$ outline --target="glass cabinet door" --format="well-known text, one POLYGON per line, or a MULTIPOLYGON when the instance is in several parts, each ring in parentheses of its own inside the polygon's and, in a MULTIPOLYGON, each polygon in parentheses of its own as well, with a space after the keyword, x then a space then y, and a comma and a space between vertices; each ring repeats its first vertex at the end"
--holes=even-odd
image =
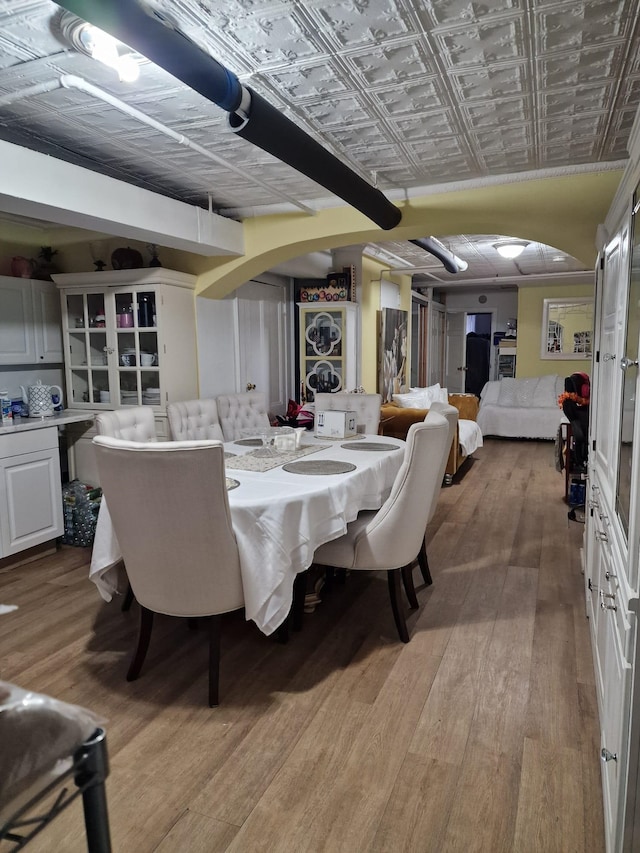
POLYGON ((116 356, 117 384, 116 391, 118 404, 122 406, 133 405, 160 406, 159 355, 156 306, 156 292, 149 290, 120 290, 114 294, 115 308, 116 356))
POLYGON ((98 406, 105 408, 142 405, 160 406, 160 370, 156 305, 157 295, 154 289, 112 289, 90 292, 68 292, 65 297, 68 348, 67 369, 69 404, 89 407, 98 406))
POLYGON ((316 393, 325 393, 343 390, 345 363, 344 337, 345 329, 345 318, 342 310, 337 308, 320 310, 316 309, 302 310, 301 321, 301 372, 306 394, 308 400, 313 400, 316 393))
POLYGON ((620 363, 623 371, 620 426, 616 507, 617 513, 626 536, 628 537, 631 499, 631 477, 633 457, 633 440, 638 372, 640 323, 640 226, 638 220, 640 205, 636 191, 633 215, 633 228, 630 277, 628 297, 626 338, 623 358, 620 363))
POLYGON ((100 292, 69 294, 66 298, 66 317, 69 348, 69 386, 70 403, 91 405, 110 402, 109 385, 108 351, 104 293, 100 292))

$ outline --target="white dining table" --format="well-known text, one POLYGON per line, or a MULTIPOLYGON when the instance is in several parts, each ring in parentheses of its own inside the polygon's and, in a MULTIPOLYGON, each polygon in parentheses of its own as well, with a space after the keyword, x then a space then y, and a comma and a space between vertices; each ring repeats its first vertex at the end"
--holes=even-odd
MULTIPOLYGON (((355 470, 337 474, 301 474, 285 471, 281 463, 267 471, 242 470, 228 466, 227 476, 238 482, 238 486, 228 491, 233 528, 238 546, 244 593, 246 618, 253 620, 266 635, 273 633, 285 619, 291 608, 295 575, 308 569, 319 546, 342 535, 361 510, 377 510, 387 498, 404 457, 405 442, 399 439, 371 435, 357 441, 362 449, 354 450, 355 442, 317 439, 310 435, 304 437, 304 445, 318 445, 318 450, 302 457, 300 461, 334 460, 354 464, 355 470), (365 450, 366 443, 394 445, 394 450, 365 450)), ((98 518, 89 575, 104 599, 109 601, 122 584, 118 569, 121 562, 121 554, 106 502, 103 498, 98 518)), ((254 453, 256 448, 228 441, 224 451, 235 456, 254 453)))

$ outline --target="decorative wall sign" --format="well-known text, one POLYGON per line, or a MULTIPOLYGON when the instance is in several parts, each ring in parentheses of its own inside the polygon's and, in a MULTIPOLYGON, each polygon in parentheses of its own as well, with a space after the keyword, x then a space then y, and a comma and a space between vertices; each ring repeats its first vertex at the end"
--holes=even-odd
POLYGON ((346 267, 343 272, 338 272, 330 273, 327 277, 326 285, 314 285, 302 288, 299 293, 299 301, 304 303, 323 302, 353 301, 354 293, 354 286, 353 277, 351 273, 351 267, 346 267))

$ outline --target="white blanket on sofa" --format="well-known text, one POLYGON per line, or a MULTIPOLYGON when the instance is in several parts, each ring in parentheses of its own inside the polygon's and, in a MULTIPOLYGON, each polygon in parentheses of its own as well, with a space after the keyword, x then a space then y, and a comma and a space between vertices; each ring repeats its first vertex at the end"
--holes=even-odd
POLYGON ((563 413, 557 402, 559 395, 564 391, 564 381, 560 376, 549 376, 520 379, 505 378, 499 381, 491 381, 486 384, 481 393, 481 400, 477 421, 484 436, 490 435, 517 438, 529 438, 555 440, 563 413))

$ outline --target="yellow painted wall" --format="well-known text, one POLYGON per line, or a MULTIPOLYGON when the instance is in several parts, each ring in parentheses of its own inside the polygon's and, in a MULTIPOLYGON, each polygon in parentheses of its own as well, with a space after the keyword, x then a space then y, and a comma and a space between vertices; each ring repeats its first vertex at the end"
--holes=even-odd
POLYGON ((590 285, 573 285, 559 284, 536 287, 520 287, 518 293, 518 318, 516 372, 517 377, 528 377, 555 374, 566 376, 579 371, 590 372, 590 360, 540 359, 543 300, 547 298, 582 298, 594 295, 594 287, 590 285))
MULTIPOLYGON (((390 276, 387 267, 372 259, 364 256, 362 266, 361 328, 362 344, 362 385, 368 393, 376 393, 378 389, 377 347, 378 343, 378 312, 380 308, 380 279, 382 274, 399 285, 400 289, 400 309, 409 312, 411 308, 411 277, 406 275, 398 275, 390 276)), ((407 381, 410 374, 408 364, 407 375, 407 381)))

